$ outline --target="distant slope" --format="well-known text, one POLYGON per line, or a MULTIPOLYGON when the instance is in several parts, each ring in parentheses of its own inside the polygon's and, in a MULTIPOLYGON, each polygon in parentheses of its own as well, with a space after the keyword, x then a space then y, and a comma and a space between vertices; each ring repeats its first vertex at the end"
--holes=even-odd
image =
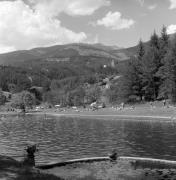
MULTIPOLYGON (((123 57, 122 61, 123 60, 129 59, 128 58, 136 55, 138 50, 138 44, 137 46, 126 48, 121 49, 117 50, 114 50, 113 53, 114 54, 118 56, 118 55, 122 57, 121 58, 123 57)), ((148 44, 148 42, 144 43, 144 46, 147 46, 148 44)))
MULTIPOLYGON (((121 54, 121 58, 124 54, 125 55, 124 59, 128 58, 132 56, 135 56, 137 54, 138 50, 138 45, 132 47, 119 49, 117 50, 113 50, 112 53, 116 55, 117 55, 121 54)), ((172 42, 176 35, 176 33, 172 34, 170 34, 169 37, 171 42, 172 42)), ((146 49, 149 45, 150 41, 146 41, 148 42, 144 42, 144 47, 146 47, 146 49)))
MULTIPOLYGON (((69 61, 75 59, 84 59, 82 60, 88 59, 101 60, 101 59, 109 61, 113 59, 114 60, 119 62, 120 61, 128 60, 131 57, 136 55, 138 50, 138 46, 137 45, 133 47, 127 48, 120 48, 116 46, 107 46, 99 43, 95 44, 93 44, 73 43, 75 44, 59 45, 48 47, 35 48, 30 50, 24 50, 18 51, 2 54, 0 54, 0 65, 17 65, 22 62, 29 62, 34 60, 55 61, 59 62, 62 61, 69 61)), ((175 37, 175 33, 169 36, 171 40, 175 37)), ((144 43, 144 46, 148 46, 149 42, 149 41, 144 43)))
POLYGON ((36 60, 41 59, 39 60, 56 61, 68 61, 74 57, 94 57, 94 59, 99 58, 97 59, 103 58, 103 59, 119 61, 130 58, 124 53, 126 52, 115 52, 117 51, 121 51, 118 47, 114 46, 107 46, 100 44, 70 44, 66 45, 59 45, 48 47, 36 48, 29 50, 24 50, 18 51, 2 54, 0 54, 0 64, 9 65, 15 65, 21 62, 36 60))

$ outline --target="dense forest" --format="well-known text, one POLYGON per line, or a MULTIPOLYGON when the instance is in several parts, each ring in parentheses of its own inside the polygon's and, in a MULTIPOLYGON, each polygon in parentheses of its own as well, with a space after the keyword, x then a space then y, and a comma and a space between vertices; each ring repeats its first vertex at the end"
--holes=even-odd
POLYGON ((126 69, 123 73, 123 77, 118 87, 114 87, 116 90, 116 94, 113 95, 126 101, 137 101, 135 100, 141 101, 143 100, 148 101, 152 101, 166 99, 170 99, 174 104, 176 101, 176 38, 171 39, 168 35, 165 27, 163 27, 161 33, 160 37, 154 32, 151 37, 148 46, 144 46, 144 43, 140 40, 138 47, 138 52, 136 57, 131 58, 128 64, 126 69))
POLYGON ((22 107, 26 106, 31 107, 36 104, 45 103, 52 105, 59 104, 63 106, 84 106, 96 101, 100 103, 114 103, 129 102, 152 101, 166 99, 170 99, 174 104, 176 101, 176 38, 171 39, 167 33, 166 28, 163 26, 160 37, 154 32, 151 37, 149 42, 144 43, 140 39, 138 46, 138 50, 137 54, 132 56, 129 60, 119 63, 113 61, 113 59, 109 60, 101 58, 95 60, 94 57, 72 57, 71 61, 63 61, 59 62, 55 61, 48 61, 41 59, 21 62, 16 66, 0 66, 0 104, 9 104, 15 107, 22 107), (12 96, 8 99, 5 95, 8 92, 12 96))
MULTIPOLYGON (((100 99, 102 92, 100 85, 105 78, 115 76, 118 72, 115 64, 110 61, 109 60, 109 64, 103 65, 105 62, 101 61, 101 63, 98 62, 89 58, 89 60, 84 59, 74 58, 74 60, 67 62, 60 62, 52 61, 48 62, 43 60, 24 62, 17 66, 0 66, 0 86, 1 90, 0 97, 1 104, 3 104, 7 101, 3 97, 3 92, 8 92, 12 94, 12 98, 10 100, 10 104, 15 104, 14 101, 17 102, 19 98, 25 105, 26 96, 28 96, 27 100, 32 102, 26 104, 34 104, 47 103, 51 105, 61 104, 63 106, 78 106, 82 105, 89 104, 100 99), (31 94, 31 98, 29 98, 29 93, 31 94)), ((20 103, 16 103, 18 107, 22 106, 20 103)))

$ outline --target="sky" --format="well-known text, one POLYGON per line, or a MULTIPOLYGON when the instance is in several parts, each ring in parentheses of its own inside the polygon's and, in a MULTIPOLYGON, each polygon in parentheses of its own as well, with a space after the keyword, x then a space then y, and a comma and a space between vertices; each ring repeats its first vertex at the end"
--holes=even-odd
POLYGON ((18 50, 29 49, 37 47, 45 47, 59 44, 78 43, 101 43, 107 45, 115 45, 119 47, 128 47, 135 46, 138 42, 140 38, 144 41, 147 41, 155 30, 159 35, 164 24, 167 28, 168 34, 176 33, 176 0, 0 0, 0 53, 18 50))

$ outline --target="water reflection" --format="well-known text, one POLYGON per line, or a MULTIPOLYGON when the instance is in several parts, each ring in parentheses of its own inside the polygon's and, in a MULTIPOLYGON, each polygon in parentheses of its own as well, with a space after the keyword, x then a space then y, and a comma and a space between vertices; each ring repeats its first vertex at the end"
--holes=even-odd
POLYGON ((98 120, 90 119, 68 118, 60 117, 28 116, 7 116, 4 120, 0 122, 0 149, 2 154, 8 155, 20 159, 22 154, 24 153, 24 149, 28 141, 31 141, 39 144, 40 151, 37 155, 37 162, 42 162, 59 161, 67 159, 96 156, 105 156, 114 148, 116 148, 119 155, 134 156, 140 156, 176 160, 175 150, 176 144, 175 145, 176 133, 176 123, 166 122, 138 121, 134 122, 125 120, 98 120))

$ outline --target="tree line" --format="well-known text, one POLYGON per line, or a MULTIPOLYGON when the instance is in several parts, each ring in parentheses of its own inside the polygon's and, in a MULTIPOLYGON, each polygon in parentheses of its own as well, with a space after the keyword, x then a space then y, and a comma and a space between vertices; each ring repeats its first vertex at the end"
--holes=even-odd
POLYGON ((174 104, 176 101, 176 37, 172 38, 167 34, 167 28, 163 25, 160 38, 155 32, 151 35, 150 40, 147 44, 142 42, 142 40, 139 41, 137 55, 129 60, 127 67, 123 74, 122 78, 117 87, 115 93, 117 94, 117 98, 130 102, 131 101, 141 101, 143 100, 148 101, 152 101, 166 99, 170 99, 174 104))
POLYGON ((0 92, 0 104, 3 104, 5 100, 2 94, 2 91, 7 91, 17 95, 11 99, 17 101, 16 99, 23 99, 22 103, 31 105, 33 102, 37 103, 46 102, 53 105, 57 104, 61 104, 64 106, 77 106, 89 104, 102 98, 104 96, 109 103, 131 102, 142 101, 152 101, 166 99, 170 99, 174 104, 176 101, 176 38, 171 37, 167 34, 167 30, 165 26, 163 26, 160 37, 155 32, 150 36, 150 42, 144 43, 140 39, 138 46, 138 50, 136 55, 130 58, 124 65, 125 68, 121 68, 120 75, 118 70, 120 63, 114 67, 108 66, 104 69, 102 62, 92 60, 87 57, 84 57, 84 61, 81 59, 74 59, 73 61, 65 62, 49 62, 41 60, 25 62, 20 64, 20 67, 4 66, 0 66, 0 89, 2 89, 0 92), (109 89, 105 90, 102 90, 99 84, 104 78, 118 75, 122 76, 117 80, 112 82, 109 89), (42 99, 34 99, 35 97, 26 93, 32 86, 38 86, 43 88, 42 99), (30 99, 28 104, 24 99, 28 101, 30 99))
POLYGON ((49 62, 42 60, 25 62, 21 63, 18 67, 12 66, 0 66, 0 105, 1 105, 7 102, 3 95, 2 91, 9 92, 13 95, 11 99, 13 107, 19 107, 24 105, 33 103, 37 104, 44 103, 48 103, 52 105, 60 104, 64 106, 78 106, 91 103, 98 100, 101 96, 101 92, 98 83, 102 81, 105 78, 114 74, 117 74, 117 69, 108 65, 104 68, 102 63, 98 62, 90 61, 88 56, 84 61, 81 59, 76 60, 67 62, 49 62), (43 87, 41 98, 35 94, 35 98, 32 93, 29 99, 29 93, 32 87, 43 87), (30 98, 30 103, 26 103, 26 99, 29 100, 30 98))

